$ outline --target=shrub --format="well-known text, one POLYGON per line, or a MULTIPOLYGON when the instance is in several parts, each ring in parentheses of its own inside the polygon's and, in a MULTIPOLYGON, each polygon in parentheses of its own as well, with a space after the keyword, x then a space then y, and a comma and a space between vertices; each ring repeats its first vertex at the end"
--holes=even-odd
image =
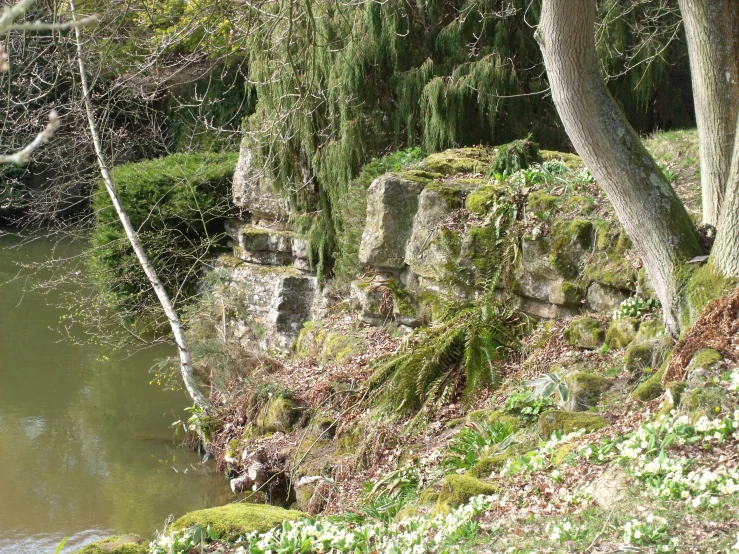
MULTIPOLYGON (((223 242, 224 219, 230 214, 230 185, 238 154, 230 153, 197 153, 193 154, 177 154, 163 158, 118 166, 112 171, 112 178, 122 202, 159 277, 174 300, 180 301, 194 292, 203 257, 223 242)), ((128 242, 104 185, 100 183, 94 195, 93 206, 97 217, 91 240, 92 250, 89 256, 91 277, 109 305, 127 317, 140 317, 156 304, 155 296, 128 242)))

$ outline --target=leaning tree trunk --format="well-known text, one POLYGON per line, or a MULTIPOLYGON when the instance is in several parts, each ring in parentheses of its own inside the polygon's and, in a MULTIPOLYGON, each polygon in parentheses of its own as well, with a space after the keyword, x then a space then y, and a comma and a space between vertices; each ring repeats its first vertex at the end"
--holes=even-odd
POLYGON ((711 254, 712 261, 718 270, 727 277, 739 277, 739 115, 736 120, 736 129, 735 142, 730 171, 726 187, 726 192, 717 230, 716 241, 711 254))
POLYGON ((730 170, 737 116, 739 115, 739 2, 735 0, 678 0, 685 27, 690 61, 695 109, 698 129, 701 175, 703 218, 705 224, 718 225, 730 170))
MULTIPOLYGON (((93 144, 101 175, 110 198, 123 227, 127 238, 159 301, 167 317, 179 352, 181 374, 187 391, 195 404, 201 408, 207 408, 211 405, 207 398, 199 389, 193 371, 190 352, 187 346, 184 332, 181 322, 168 294, 151 263, 125 210, 118 195, 103 156, 101 143, 94 118, 89 89, 83 58, 81 33, 79 27, 75 27, 78 63, 80 72, 81 87, 89 125, 90 134, 93 144)), ((73 20, 77 20, 74 0, 70 0, 70 6, 73 20)))
POLYGON ((536 36, 542 51, 555 105, 575 148, 608 196, 620 221, 640 254, 655 290, 663 306, 666 327, 671 335, 676 336, 680 333, 679 318, 678 270, 685 261, 702 253, 695 227, 683 205, 605 87, 596 55, 594 37, 596 0, 544 0, 539 27, 536 36))

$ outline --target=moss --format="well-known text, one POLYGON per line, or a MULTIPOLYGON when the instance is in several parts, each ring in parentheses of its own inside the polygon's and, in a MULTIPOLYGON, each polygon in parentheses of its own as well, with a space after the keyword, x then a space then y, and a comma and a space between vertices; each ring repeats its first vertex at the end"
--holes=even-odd
POLYGON ((547 150, 541 150, 541 154, 543 161, 560 160, 571 169, 577 169, 584 166, 582 159, 576 154, 547 150))
POLYGON ((723 389, 716 386, 701 386, 683 393, 681 401, 681 408, 693 415, 695 419, 703 415, 712 418, 721 413, 727 413, 733 405, 723 389), (715 408, 719 408, 718 412, 715 408))
POLYGON ((556 208, 559 198, 544 191, 538 190, 540 191, 535 191, 530 194, 527 200, 526 205, 527 210, 533 213, 546 213, 552 211, 556 208))
POLYGON ((560 466, 571 452, 574 448, 574 444, 566 444, 561 446, 555 450, 552 456, 551 463, 556 467, 560 466))
POLYGON ((724 277, 712 264, 708 263, 695 269, 687 267, 681 276, 681 280, 686 283, 683 289, 682 304, 680 317, 682 330, 687 330, 710 301, 721 297, 731 291, 737 285, 737 280, 724 277))
POLYGON ((471 192, 467 197, 465 202, 465 206, 467 210, 478 216, 484 216, 487 212, 496 202, 500 195, 500 188, 493 185, 484 185, 471 192))
POLYGON ((424 191, 434 192, 441 196, 449 209, 457 209, 463 207, 465 198, 469 192, 469 188, 458 184, 452 183, 433 182, 427 185, 424 191))
POLYGON ((300 418, 301 412, 296 406, 294 400, 279 396, 271 399, 267 404, 266 409, 262 410, 257 418, 257 425, 267 432, 280 432, 287 433, 293 428, 300 418))
POLYGON ((666 368, 662 368, 658 371, 657 371, 635 389, 632 394, 633 397, 643 402, 647 402, 655 399, 662 395, 664 391, 662 387, 662 379, 666 368))
POLYGON ((227 459, 238 459, 241 443, 238 438, 234 438, 229 441, 227 445, 223 456, 227 459))
POLYGON ((418 504, 423 505, 433 504, 436 503, 439 497, 439 492, 432 489, 426 488, 420 493, 418 500, 418 504))
POLYGON ((566 342, 571 345, 588 349, 597 349, 605 341, 605 335, 598 320, 588 316, 573 320, 563 334, 566 342))
POLYGON ((566 434, 583 429, 587 432, 593 432, 607 426, 608 422, 603 418, 596 414, 584 412, 572 412, 556 410, 552 410, 540 414, 538 423, 540 434, 544 437, 550 437, 553 432, 558 431, 566 434))
POLYGON ((664 324, 659 320, 649 320, 641 323, 633 342, 636 344, 640 344, 652 341, 657 338, 664 338, 666 335, 664 324))
POLYGON ((595 208, 595 201, 592 197, 588 197, 579 195, 576 195, 571 197, 567 200, 566 207, 569 212, 585 215, 592 213, 595 208))
POLYGON ((240 536, 255 531, 262 533, 266 532, 280 525, 284 520, 297 520, 304 517, 309 517, 305 513, 262 504, 235 503, 219 507, 195 511, 189 513, 176 520, 171 527, 173 531, 182 530, 197 525, 204 529, 209 526, 221 539, 234 540, 240 536))
POLYGON ((348 336, 340 333, 332 332, 327 334, 323 342, 318 358, 321 363, 340 365, 345 362, 359 351, 361 344, 360 338, 348 336))
POLYGON ((549 300, 553 303, 558 305, 575 306, 581 304, 584 297, 584 289, 578 284, 573 282, 565 281, 556 289, 550 286, 549 300))
POLYGON ((690 365, 695 369, 709 369, 714 365, 724 360, 723 355, 715 349, 703 348, 698 351, 693 357, 690 362, 690 365))
POLYGON ((585 268, 583 275, 587 280, 620 290, 634 290, 638 275, 627 260, 622 256, 615 254, 607 254, 600 252, 595 255, 585 268))
POLYGON ((477 152, 471 149, 459 149, 457 150, 448 150, 443 152, 432 154, 425 159, 421 164, 422 169, 427 171, 445 175, 451 175, 477 173, 485 172, 487 164, 479 158, 484 157, 481 149, 477 152))
POLYGON ((483 409, 473 411, 467 414, 467 421, 474 422, 487 422, 491 423, 495 422, 499 422, 513 429, 516 429, 520 427, 520 421, 515 417, 509 415, 499 410, 487 410, 483 409))
POLYGON ((316 341, 323 326, 318 322, 312 321, 306 321, 303 325, 298 335, 294 348, 294 354, 297 360, 301 360, 317 355, 320 344, 316 341))
POLYGON ((400 316, 413 317, 417 316, 416 303, 414 297, 408 290, 401 286, 398 282, 394 280, 387 284, 393 298, 393 309, 395 314, 400 316))
POLYGON ((336 435, 335 441, 336 445, 336 451, 337 455, 355 454, 362 445, 363 437, 362 427, 357 423, 356 423, 348 427, 342 428, 340 432, 336 435))
POLYGON ((498 486, 484 482, 478 479, 468 475, 453 475, 446 476, 437 501, 437 511, 443 512, 451 508, 455 508, 464 504, 471 498, 480 495, 491 495, 498 492, 498 486))
POLYGON ((622 318, 611 323, 606 333, 605 341, 608 346, 613 349, 619 349, 628 346, 635 338, 640 325, 640 320, 633 318, 622 318))
POLYGON ((551 246, 549 260, 550 265, 567 279, 573 279, 577 277, 580 269, 578 255, 592 246, 594 228, 592 222, 587 220, 577 219, 560 221, 553 225, 551 231, 551 246))
POLYGON ((440 173, 430 171, 418 170, 407 170, 400 174, 403 178, 416 183, 424 184, 428 184, 434 181, 434 180, 443 178, 445 176, 440 173))
POLYGON ((471 468, 467 471, 466 475, 477 478, 486 478, 490 476, 492 472, 504 466, 507 461, 520 455, 533 450, 537 447, 537 441, 531 438, 525 437, 518 442, 513 444, 503 452, 499 454, 482 458, 471 468))
POLYGON ((640 343, 635 340, 627 349, 624 358, 625 369, 631 373, 638 373, 648 368, 656 369, 662 365, 670 351, 671 343, 666 337, 654 339, 650 341, 640 343))
POLYGON ((139 536, 114 536, 100 540, 86 546, 80 550, 76 551, 76 554, 146 554, 148 551, 148 543, 139 536))
POLYGON ((595 405, 599 402, 602 395, 611 385, 611 381, 600 375, 584 372, 580 372, 570 376, 566 380, 570 398, 568 403, 573 411, 577 411, 586 410, 595 405))

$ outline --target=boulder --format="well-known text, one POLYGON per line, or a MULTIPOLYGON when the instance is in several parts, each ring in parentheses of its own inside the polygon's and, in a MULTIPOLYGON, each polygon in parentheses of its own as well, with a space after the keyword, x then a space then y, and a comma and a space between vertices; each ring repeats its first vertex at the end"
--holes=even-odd
POLYGON ((263 533, 281 525, 284 520, 298 520, 308 516, 304 513, 263 504, 234 503, 219 507, 195 511, 186 514, 175 521, 171 526, 171 530, 176 531, 182 530, 196 525, 204 529, 209 526, 222 540, 234 540, 241 536, 255 531, 263 533))
POLYGON ((580 372, 572 375, 566 378, 566 383, 568 387, 568 400, 564 405, 565 409, 572 412, 577 412, 586 411, 598 404, 604 392, 611 386, 612 382, 603 376, 584 372, 580 372))
POLYGON ((602 417, 596 414, 584 412, 574 412, 555 410, 550 410, 539 415, 538 427, 540 435, 544 437, 550 437, 554 431, 558 431, 566 434, 583 429, 587 432, 591 432, 596 431, 608 425, 608 422, 602 417))
POLYGON ((618 289, 597 283, 591 283, 587 291, 586 301, 589 309, 596 312, 610 312, 614 310, 625 300, 629 297, 628 293, 618 289))
POLYGON ((633 397, 643 402, 647 402, 655 399, 662 395, 664 391, 662 384, 662 380, 664 375, 665 369, 663 368, 658 371, 655 371, 650 368, 647 368, 648 377, 645 381, 638 385, 636 389, 631 393, 633 397))
POLYGON ((388 321, 391 315, 391 306, 388 302, 386 294, 377 283, 384 281, 388 281, 392 279, 392 275, 377 275, 372 278, 366 278, 358 280, 352 282, 350 288, 350 306, 359 313, 360 320, 371 325, 380 325, 388 321))
POLYGON ((363 264, 379 268, 399 269, 403 267, 407 242, 410 238, 414 220, 419 204, 419 197, 424 185, 416 181, 406 179, 394 174, 388 174, 375 179, 367 191, 367 201, 366 220, 359 251, 359 261, 363 264))
POLYGON ((610 324, 606 334, 605 341, 608 346, 613 349, 618 349, 626 347, 635 339, 640 323, 639 319, 631 318, 624 318, 615 320, 610 324))
POLYGON ((453 474, 447 476, 443 484, 437 500, 436 509, 440 512, 444 512, 462 505, 469 501, 472 498, 479 495, 491 495, 498 492, 498 487, 493 484, 484 482, 478 479, 468 475, 459 475, 453 474))
POLYGON ((440 229, 440 224, 446 220, 453 211, 462 207, 469 188, 464 185, 452 183, 441 183, 433 182, 425 187, 418 198, 418 209, 413 220, 412 232, 406 248, 404 260, 415 274, 429 279, 440 280, 445 276, 445 263, 460 254, 461 241, 456 234, 440 229))
POLYGON ((303 413, 301 409, 296 406, 295 402, 291 399, 279 396, 270 399, 266 406, 262 409, 257 417, 256 424, 266 432, 278 432, 289 433, 299 421, 303 413))
POLYGON ((661 367, 669 354, 672 347, 672 343, 667 336, 663 336, 644 342, 640 342, 635 339, 628 347, 625 353, 624 362, 626 370, 634 375, 638 375, 647 370, 654 371, 661 367))
POLYGON ((604 342, 605 338, 605 334, 602 329, 600 321, 592 317, 586 316, 573 320, 563 334, 566 342, 573 346, 586 349, 594 350, 600 347, 604 342))

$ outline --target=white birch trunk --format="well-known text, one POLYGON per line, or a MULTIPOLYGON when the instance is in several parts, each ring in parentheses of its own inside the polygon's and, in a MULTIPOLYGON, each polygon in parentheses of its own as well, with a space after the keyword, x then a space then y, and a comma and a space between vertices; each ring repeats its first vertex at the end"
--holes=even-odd
MULTIPOLYGON (((98 134, 91 103, 89 88, 82 55, 82 41, 79 27, 75 27, 78 60, 83 96, 91 135, 101 175, 110 198, 123 227, 127 238, 131 245, 139 262, 143 269, 168 319, 179 353, 181 375, 186 389, 194 403, 201 408, 207 408, 211 407, 209 400, 199 389, 193 371, 190 353, 187 347, 184 331, 179 317, 174 308, 169 295, 159 279, 144 250, 116 191, 107 166, 103 156, 101 142, 98 134)), ((74 0, 70 0, 70 4, 73 20, 77 20, 74 0)))
POLYGON ((662 304, 667 329, 674 338, 680 333, 679 313, 680 302, 677 272, 685 261, 702 253, 695 228, 686 210, 663 174, 615 103, 604 84, 595 51, 594 34, 596 0, 544 0, 540 24, 536 35, 542 51, 555 105, 575 148, 608 196, 620 221, 640 254, 655 290, 662 304))

